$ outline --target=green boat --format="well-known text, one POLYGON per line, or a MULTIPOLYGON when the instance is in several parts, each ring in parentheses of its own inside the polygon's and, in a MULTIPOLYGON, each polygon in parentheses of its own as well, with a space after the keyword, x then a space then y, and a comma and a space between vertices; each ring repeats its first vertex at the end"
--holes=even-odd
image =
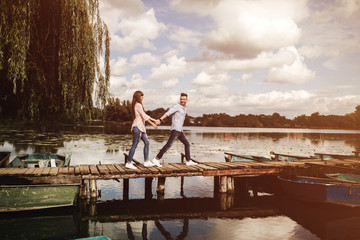
POLYGON ((360 183, 360 175, 354 174, 337 173, 331 173, 327 174, 324 174, 328 177, 336 180, 349 182, 356 183, 360 183))
POLYGON ((306 160, 313 159, 313 157, 307 156, 292 155, 288 154, 286 154, 276 153, 272 151, 269 153, 276 156, 270 158, 275 161, 289 161, 306 160))
POLYGON ((73 240, 112 240, 108 237, 104 236, 92 236, 94 237, 79 238, 73 240))
POLYGON ((16 156, 6 167, 11 168, 19 168, 50 167, 66 167, 70 165, 71 155, 67 154, 68 155, 63 155, 51 153, 35 153, 31 154, 25 154, 16 156))
POLYGON ((225 152, 225 160, 227 162, 264 162, 273 161, 269 158, 267 158, 262 156, 258 156, 247 154, 242 155, 225 152))
MULTIPOLYGON (((24 183, 17 178, 3 176, 0 180, 0 212, 6 212, 30 210, 69 206, 74 205, 78 195, 80 187, 80 184, 47 184, 47 181, 43 184, 38 184, 24 183)), ((5 166, 7 168, 31 168, 54 167, 67 167, 70 162, 70 155, 65 156, 51 153, 35 153, 33 154, 28 154, 16 156, 10 163, 5 166)))
POLYGON ((80 187, 80 184, 65 184, 57 185, 49 184, 47 185, 12 185, 0 186, 0 212, 8 212, 17 211, 32 210, 48 208, 70 206, 74 205, 77 198, 80 187))

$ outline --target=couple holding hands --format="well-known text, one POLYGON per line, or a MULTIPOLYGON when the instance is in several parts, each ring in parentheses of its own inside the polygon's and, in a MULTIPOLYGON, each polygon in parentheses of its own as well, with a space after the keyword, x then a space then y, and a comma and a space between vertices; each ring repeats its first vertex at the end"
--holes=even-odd
POLYGON ((130 150, 128 159, 125 165, 126 168, 137 169, 133 164, 132 160, 140 138, 141 138, 144 143, 144 167, 154 167, 152 166, 162 167, 160 160, 165 153, 172 145, 177 138, 183 143, 185 147, 185 151, 186 165, 196 165, 197 163, 193 162, 190 157, 190 144, 185 135, 183 131, 183 126, 186 114, 186 104, 189 96, 185 93, 181 93, 180 98, 180 102, 171 107, 160 119, 156 119, 152 118, 146 114, 142 103, 144 95, 141 91, 136 91, 133 95, 132 106, 133 124, 132 122, 131 130, 133 134, 133 142, 130 150), (165 118, 171 116, 172 116, 171 134, 167 142, 152 161, 149 160, 149 141, 146 132, 145 121, 149 122, 155 129, 158 127, 165 118))

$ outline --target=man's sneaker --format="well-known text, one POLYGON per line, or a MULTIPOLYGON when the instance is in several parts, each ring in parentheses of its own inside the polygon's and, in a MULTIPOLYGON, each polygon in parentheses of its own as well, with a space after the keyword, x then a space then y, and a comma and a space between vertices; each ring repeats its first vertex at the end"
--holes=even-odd
POLYGON ((158 167, 162 167, 161 163, 160 165, 160 160, 159 160, 155 158, 152 160, 152 163, 158 167))
POLYGON ((133 169, 138 169, 133 165, 132 161, 131 163, 126 163, 125 166, 126 168, 133 169))
POLYGON ((152 167, 156 165, 151 162, 152 161, 147 160, 149 161, 145 161, 144 164, 145 167, 152 167))
POLYGON ((192 165, 196 165, 199 163, 194 162, 191 160, 187 161, 186 160, 186 165, 190 166, 192 165))

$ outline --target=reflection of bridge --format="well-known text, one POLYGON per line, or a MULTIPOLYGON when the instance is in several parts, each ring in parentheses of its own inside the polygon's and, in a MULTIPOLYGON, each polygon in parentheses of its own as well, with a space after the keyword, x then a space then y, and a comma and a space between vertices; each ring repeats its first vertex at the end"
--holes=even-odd
POLYGON ((252 197, 242 198, 229 209, 223 211, 222 207, 221 198, 194 198, 172 199, 164 199, 160 200, 154 199, 118 200, 103 202, 99 202, 93 205, 91 203, 80 203, 81 215, 81 220, 87 220, 103 222, 113 222, 130 221, 151 220, 184 219, 231 218, 241 219, 247 217, 264 217, 277 215, 278 209, 275 196, 262 196, 260 197, 252 197))

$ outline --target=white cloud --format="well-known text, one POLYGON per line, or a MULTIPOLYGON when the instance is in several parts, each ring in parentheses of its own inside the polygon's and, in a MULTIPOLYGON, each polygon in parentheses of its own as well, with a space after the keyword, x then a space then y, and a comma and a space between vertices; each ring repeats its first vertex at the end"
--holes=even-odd
POLYGON ((300 21, 307 16, 306 1, 248 1, 224 0, 217 5, 210 13, 217 25, 217 29, 212 31, 205 35, 203 42, 208 48, 243 58, 254 57, 263 51, 271 51, 275 49, 285 47, 296 44, 300 37, 301 31, 297 26, 296 21, 300 21))
POLYGON ((144 5, 142 1, 136 0, 114 1, 116 0, 105 0, 103 3, 101 0, 101 7, 100 9, 102 18, 108 26, 111 34, 111 50, 121 52, 128 52, 140 46, 146 49, 157 49, 151 41, 158 37, 160 33, 166 30, 166 25, 156 19, 154 8, 145 11, 144 5))
POLYGON ((110 61, 111 75, 114 76, 124 76, 130 69, 129 65, 127 61, 127 58, 119 57, 115 60, 116 59, 111 59, 110 61))
POLYGON ((139 66, 152 65, 156 65, 160 63, 160 58, 157 56, 152 55, 152 53, 148 52, 143 52, 145 53, 140 53, 132 56, 131 59, 131 65, 134 69, 135 68, 139 66))
POLYGON ((278 50, 275 54, 272 52, 263 52, 255 58, 251 59, 241 59, 243 60, 238 59, 222 60, 217 61, 217 62, 213 68, 219 71, 233 71, 252 70, 256 70, 263 69, 271 67, 281 66, 285 64, 290 65, 295 61, 296 57, 295 53, 287 48, 283 48, 278 50))
POLYGON ((163 81, 161 86, 163 87, 161 88, 171 88, 175 87, 178 83, 179 82, 178 79, 174 78, 173 79, 165 80, 163 81))
POLYGON ((182 76, 187 72, 188 72, 187 65, 186 60, 185 62, 185 57, 180 57, 180 58, 175 55, 174 56, 168 57, 166 59, 166 64, 162 64, 158 67, 155 67, 151 69, 151 74, 149 78, 155 80, 165 79, 170 78, 174 78, 182 76))
POLYGON ((210 86, 225 82, 229 81, 230 80, 230 76, 226 73, 217 74, 213 75, 207 73, 203 71, 199 73, 192 82, 194 84, 198 86, 210 86))
POLYGON ((246 74, 242 74, 240 78, 240 81, 244 84, 246 84, 248 81, 249 80, 253 77, 253 74, 249 74, 245 73, 246 74))
POLYGON ((196 46, 198 45, 200 41, 201 33, 195 31, 179 26, 173 26, 171 30, 171 32, 168 38, 173 41, 182 42, 190 44, 196 46))
POLYGON ((296 54, 296 58, 294 62, 290 65, 285 64, 281 66, 275 67, 270 68, 268 73, 266 77, 266 81, 268 82, 285 83, 303 83, 312 79, 315 77, 315 72, 311 71, 313 70, 308 69, 304 62, 304 60, 302 56, 301 57, 293 46, 292 48, 288 48, 290 49, 296 54))

